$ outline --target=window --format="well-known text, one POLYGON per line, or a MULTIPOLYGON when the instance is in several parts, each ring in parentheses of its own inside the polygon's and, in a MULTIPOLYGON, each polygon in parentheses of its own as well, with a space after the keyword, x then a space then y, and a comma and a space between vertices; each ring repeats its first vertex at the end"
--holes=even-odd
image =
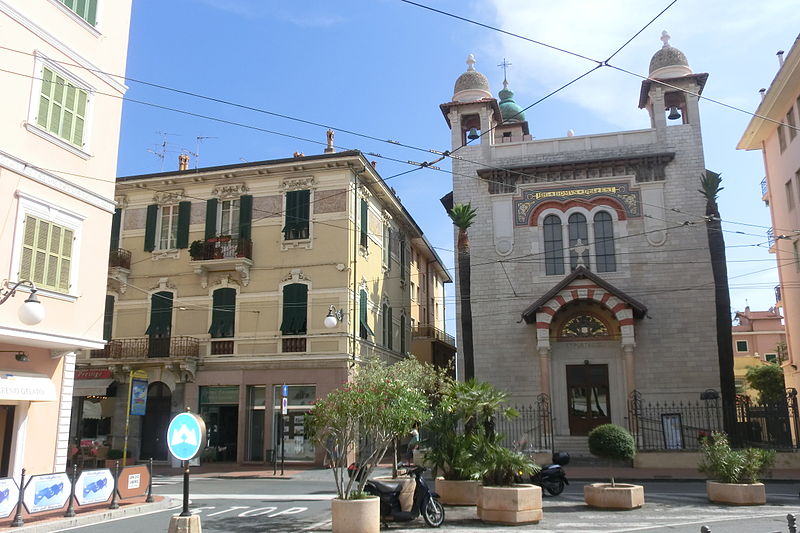
POLYGON ((295 283, 284 286, 283 291, 283 317, 280 329, 283 335, 302 335, 306 333, 307 329, 307 300, 308 286, 300 283, 295 283))
POLYGON ((595 248, 596 268, 597 272, 612 272, 616 271, 613 231, 613 222, 611 216, 605 212, 598 212, 594 218, 594 228, 595 248))
POLYGON ((58 0, 92 26, 96 25, 97 4, 97 0, 58 0))
POLYGON ((360 206, 360 244, 362 248, 367 248, 368 244, 368 204, 365 199, 361 199, 360 206))
POLYGON ((248 461, 255 461, 259 462, 263 461, 264 443, 264 429, 266 416, 265 399, 266 386, 251 385, 247 387, 247 414, 245 430, 246 430, 245 456, 248 461))
POLYGON ((219 215, 217 231, 217 235, 229 235, 233 237, 238 237, 239 231, 239 220, 240 204, 239 199, 230 199, 228 200, 223 200, 219 202, 219 215))
POLYGON ((795 239, 792 243, 795 267, 797 272, 800 272, 800 240, 795 239))
POLYGON ((366 290, 362 289, 360 290, 359 307, 359 337, 366 340, 368 336, 375 336, 368 324, 368 299, 366 290))
POLYGON ((252 195, 243 195, 238 198, 221 199, 213 198, 206 201, 206 215, 204 236, 206 240, 223 235, 235 238, 250 239, 252 220, 252 195))
POLYGON ((74 233, 72 229, 26 214, 24 221, 24 229, 18 277, 22 279, 32 280, 37 286, 63 292, 69 292, 73 247, 74 233))
POLYGON ((112 338, 113 322, 113 318, 115 299, 114 295, 107 295, 105 301, 103 328, 103 339, 109 342, 112 338))
POLYGON ((772 363, 778 363, 778 357, 776 353, 766 353, 765 356, 765 361, 772 363))
POLYGON ((147 207, 145 230, 144 249, 146 251, 179 249, 188 247, 188 243, 191 202, 183 201, 176 204, 164 205, 152 204, 147 207))
POLYGON ((786 123, 788 126, 789 141, 793 140, 797 134, 796 127, 796 123, 794 115, 794 108, 791 108, 786 115, 786 123))
POLYGON ((780 152, 782 153, 786 148, 787 143, 786 142, 786 135, 785 130, 787 126, 780 124, 777 129, 777 132, 780 152))
POLYGON ((392 248, 391 244, 392 240, 392 232, 391 227, 388 223, 384 224, 383 237, 383 265, 387 270, 391 270, 391 256, 392 248))
POLYGON ((43 66, 41 75, 42 79, 38 108, 35 123, 48 132, 82 149, 85 143, 85 124, 87 111, 88 91, 78 87, 50 68, 43 66))
POLYGON ((793 181, 790 178, 785 184, 785 193, 787 204, 788 210, 793 210, 795 206, 795 197, 793 181))
POLYGON ((285 454, 285 459, 292 461, 313 461, 315 457, 315 449, 314 442, 307 437, 305 420, 306 414, 312 411, 316 393, 316 385, 288 385, 287 406, 287 415, 281 418, 282 385, 274 385, 273 390, 273 426, 272 430, 273 442, 269 447, 279 453, 285 454), (282 435, 280 428, 282 423, 282 435))
POLYGON ((400 322, 400 351, 403 355, 407 352, 406 327, 406 318, 405 313, 401 313, 400 322))
POLYGON ((391 350, 393 347, 393 329, 392 308, 388 304, 384 304, 383 309, 383 345, 387 348, 391 350))
POLYGON ((746 341, 736 341, 736 351, 739 352, 748 352, 748 342, 746 341))
POLYGON ((213 303, 211 325, 208 331, 212 338, 222 338, 233 337, 235 333, 236 290, 232 288, 222 288, 214 291, 212 298, 213 303))
POLYGON ((563 241, 561 221, 556 215, 548 215, 544 220, 543 227, 544 231, 545 261, 546 274, 549 275, 564 274, 563 248, 563 241))
POLYGON ((172 319, 173 301, 173 292, 161 291, 151 295, 151 302, 150 323, 145 333, 149 336, 148 349, 148 357, 168 357, 170 354, 170 343, 172 319))
POLYGON ((408 266, 406 263, 406 242, 404 236, 401 236, 399 241, 400 259, 400 280, 405 281, 406 279, 408 266))
POLYGON ((589 267, 588 229, 585 215, 578 213, 574 213, 568 218, 570 267, 573 271, 579 266, 589 267))
POLYGON ((112 221, 110 241, 110 250, 114 251, 119 249, 120 238, 121 234, 121 218, 122 212, 121 208, 116 208, 113 216, 112 221))
POLYGON ((411 282, 410 283, 410 297, 412 301, 416 301, 417 298, 416 287, 413 281, 411 282))
POLYGON ((310 199, 310 190, 287 191, 286 196, 285 225, 283 231, 285 240, 309 239, 310 199))

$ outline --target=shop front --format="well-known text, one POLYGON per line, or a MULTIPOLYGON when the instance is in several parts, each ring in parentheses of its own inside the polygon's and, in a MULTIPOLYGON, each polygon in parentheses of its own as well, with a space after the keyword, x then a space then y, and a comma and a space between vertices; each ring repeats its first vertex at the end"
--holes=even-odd
POLYGON ((201 386, 199 392, 199 414, 204 420, 206 425, 208 442, 201 459, 206 462, 236 462, 237 457, 239 407, 239 385, 231 386, 201 386))
POLYGON ((89 461, 103 460, 111 444, 111 427, 118 387, 109 369, 76 369, 73 393, 72 413, 70 427, 70 441, 69 460, 85 465, 89 461))
POLYGON ((313 407, 316 391, 316 385, 287 385, 286 408, 286 414, 282 416, 283 390, 283 385, 273 385, 272 390, 272 423, 273 447, 277 460, 310 462, 315 460, 315 446, 306 433, 305 416, 313 407))

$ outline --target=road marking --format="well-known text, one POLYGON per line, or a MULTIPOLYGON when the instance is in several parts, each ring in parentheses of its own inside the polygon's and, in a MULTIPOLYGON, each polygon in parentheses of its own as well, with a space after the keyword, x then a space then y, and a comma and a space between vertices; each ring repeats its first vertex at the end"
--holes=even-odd
POLYGON ((206 515, 204 516, 210 517, 219 515, 228 512, 239 509, 247 509, 250 507, 248 506, 232 506, 227 509, 206 515))
POLYGON ((244 517, 259 516, 273 512, 277 510, 277 507, 268 507, 256 508, 251 510, 245 511, 239 514, 238 517, 244 517))
POLYGON ((331 520, 327 520, 325 521, 319 522, 317 523, 302 529, 299 531, 312 531, 321 528, 323 528, 327 530, 329 526, 331 526, 332 522, 331 520))
MULTIPOLYGON (((337 494, 319 494, 315 495, 303 494, 286 495, 264 494, 260 495, 256 494, 236 494, 227 493, 223 494, 190 494, 190 500, 226 499, 231 500, 256 500, 279 501, 328 501, 335 498, 337 494)), ((161 494, 161 496, 182 499, 183 494, 161 494)))

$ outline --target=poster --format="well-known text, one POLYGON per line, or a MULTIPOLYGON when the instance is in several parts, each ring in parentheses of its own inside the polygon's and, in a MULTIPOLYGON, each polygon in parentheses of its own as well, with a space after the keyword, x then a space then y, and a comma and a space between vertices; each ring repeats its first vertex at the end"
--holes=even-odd
POLYGON ((105 502, 110 498, 113 492, 114 484, 113 476, 109 469, 83 471, 77 479, 75 487, 75 495, 78 505, 86 505, 105 502))
POLYGON ((131 381, 131 397, 130 414, 135 415, 144 416, 146 412, 146 405, 148 385, 148 381, 145 379, 133 378, 131 381))
POLYGON ((19 490, 15 481, 11 478, 2 478, 0 481, 0 518, 8 517, 15 508, 19 498, 19 490))
POLYGON ((71 489, 71 483, 66 473, 51 474, 32 476, 26 486, 24 496, 24 503, 29 513, 33 514, 44 511, 62 508, 66 503, 70 495, 71 489))
POLYGON ((681 416, 678 412, 674 414, 661 414, 662 429, 664 434, 665 449, 683 449, 684 445, 683 440, 681 416))

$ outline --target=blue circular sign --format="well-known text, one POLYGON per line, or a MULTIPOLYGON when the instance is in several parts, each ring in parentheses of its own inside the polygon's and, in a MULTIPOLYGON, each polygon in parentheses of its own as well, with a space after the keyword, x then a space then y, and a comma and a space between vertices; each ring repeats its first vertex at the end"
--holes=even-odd
POLYGON ((186 461, 195 458, 205 446, 206 440, 206 429, 205 424, 202 418, 196 414, 185 412, 177 415, 172 419, 167 430, 167 443, 170 453, 178 460, 186 461))

